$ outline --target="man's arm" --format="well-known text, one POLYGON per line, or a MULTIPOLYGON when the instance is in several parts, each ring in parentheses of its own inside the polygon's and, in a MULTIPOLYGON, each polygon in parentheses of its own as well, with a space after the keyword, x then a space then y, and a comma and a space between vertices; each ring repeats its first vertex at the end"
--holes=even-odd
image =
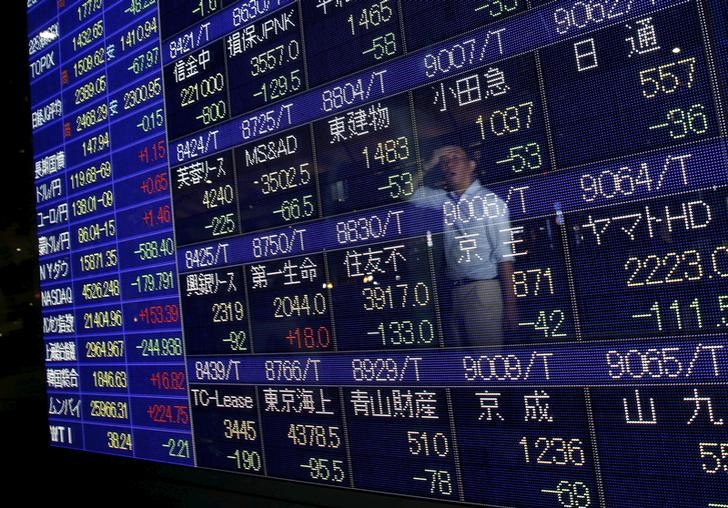
POLYGON ((503 297, 504 321, 506 329, 515 330, 518 328, 518 315, 516 302, 516 298, 513 286, 514 260, 513 240, 511 236, 510 214, 506 204, 498 198, 498 203, 503 211, 503 216, 499 218, 497 222, 488 225, 495 234, 497 241, 495 248, 495 257, 497 260, 497 271, 501 284, 503 297))
POLYGON ((518 326, 518 315, 515 294, 513 290, 513 261, 501 261, 497 266, 498 276, 501 282, 502 293, 504 300, 504 316, 505 324, 508 329, 515 330, 518 326))
POLYGON ((447 147, 442 147, 435 150, 429 160, 423 161, 422 168, 422 172, 417 172, 413 180, 414 189, 419 189, 423 184, 424 178, 434 169, 440 164, 441 157, 443 156, 447 147))
POLYGON ((408 200, 414 201, 416 206, 428 209, 440 210, 444 199, 442 195, 445 192, 441 189, 434 189, 424 185, 424 180, 426 176, 439 166, 441 158, 443 154, 443 149, 439 148, 433 152, 432 158, 422 163, 422 171, 416 171, 412 181, 414 192, 409 196, 408 200))

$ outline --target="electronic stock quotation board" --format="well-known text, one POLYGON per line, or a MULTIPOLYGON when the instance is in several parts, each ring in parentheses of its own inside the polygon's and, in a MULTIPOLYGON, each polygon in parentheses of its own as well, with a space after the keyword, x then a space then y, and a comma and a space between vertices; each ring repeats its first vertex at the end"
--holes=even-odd
POLYGON ((49 442, 54 446, 240 473, 461 503, 527 507, 728 507, 728 137, 728 7, 725 0, 27 0, 39 264, 46 362, 49 442))

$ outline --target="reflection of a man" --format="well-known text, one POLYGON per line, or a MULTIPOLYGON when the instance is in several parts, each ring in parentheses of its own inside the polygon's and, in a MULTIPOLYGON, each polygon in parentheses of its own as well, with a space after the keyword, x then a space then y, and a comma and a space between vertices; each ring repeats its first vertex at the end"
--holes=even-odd
POLYGON ((429 161, 424 164, 423 171, 416 182, 419 188, 412 197, 419 205, 442 210, 444 223, 443 244, 447 273, 447 282, 451 290, 451 311, 445 313, 447 339, 458 345, 468 346, 501 344, 503 339, 503 320, 509 328, 516 323, 515 300, 511 284, 513 269, 512 257, 509 245, 510 239, 507 207, 504 202, 480 184, 476 174, 476 164, 460 146, 445 146, 436 150, 429 161), (484 214, 466 221, 453 220, 454 214, 446 213, 459 207, 466 211, 471 203, 481 210, 489 203, 488 209, 502 212, 484 214), (436 187, 423 186, 422 182, 435 167, 441 169, 445 183, 436 187))

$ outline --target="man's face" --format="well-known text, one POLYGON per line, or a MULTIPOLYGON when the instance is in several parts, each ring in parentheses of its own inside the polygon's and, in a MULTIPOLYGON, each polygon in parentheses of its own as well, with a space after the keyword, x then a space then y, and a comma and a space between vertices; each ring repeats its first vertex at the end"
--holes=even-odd
POLYGON ((455 146, 443 147, 440 159, 440 164, 447 182, 450 189, 457 192, 462 192, 468 188, 475 178, 475 162, 470 160, 465 152, 462 148, 455 146))

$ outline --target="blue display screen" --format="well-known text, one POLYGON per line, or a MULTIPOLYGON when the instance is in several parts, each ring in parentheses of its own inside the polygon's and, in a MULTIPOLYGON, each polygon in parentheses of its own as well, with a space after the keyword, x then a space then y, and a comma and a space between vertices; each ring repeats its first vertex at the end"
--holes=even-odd
POLYGON ((728 507, 728 8, 723 0, 28 0, 28 40, 40 281, 46 361, 49 443, 54 446, 267 477, 460 503, 510 507, 728 507))

